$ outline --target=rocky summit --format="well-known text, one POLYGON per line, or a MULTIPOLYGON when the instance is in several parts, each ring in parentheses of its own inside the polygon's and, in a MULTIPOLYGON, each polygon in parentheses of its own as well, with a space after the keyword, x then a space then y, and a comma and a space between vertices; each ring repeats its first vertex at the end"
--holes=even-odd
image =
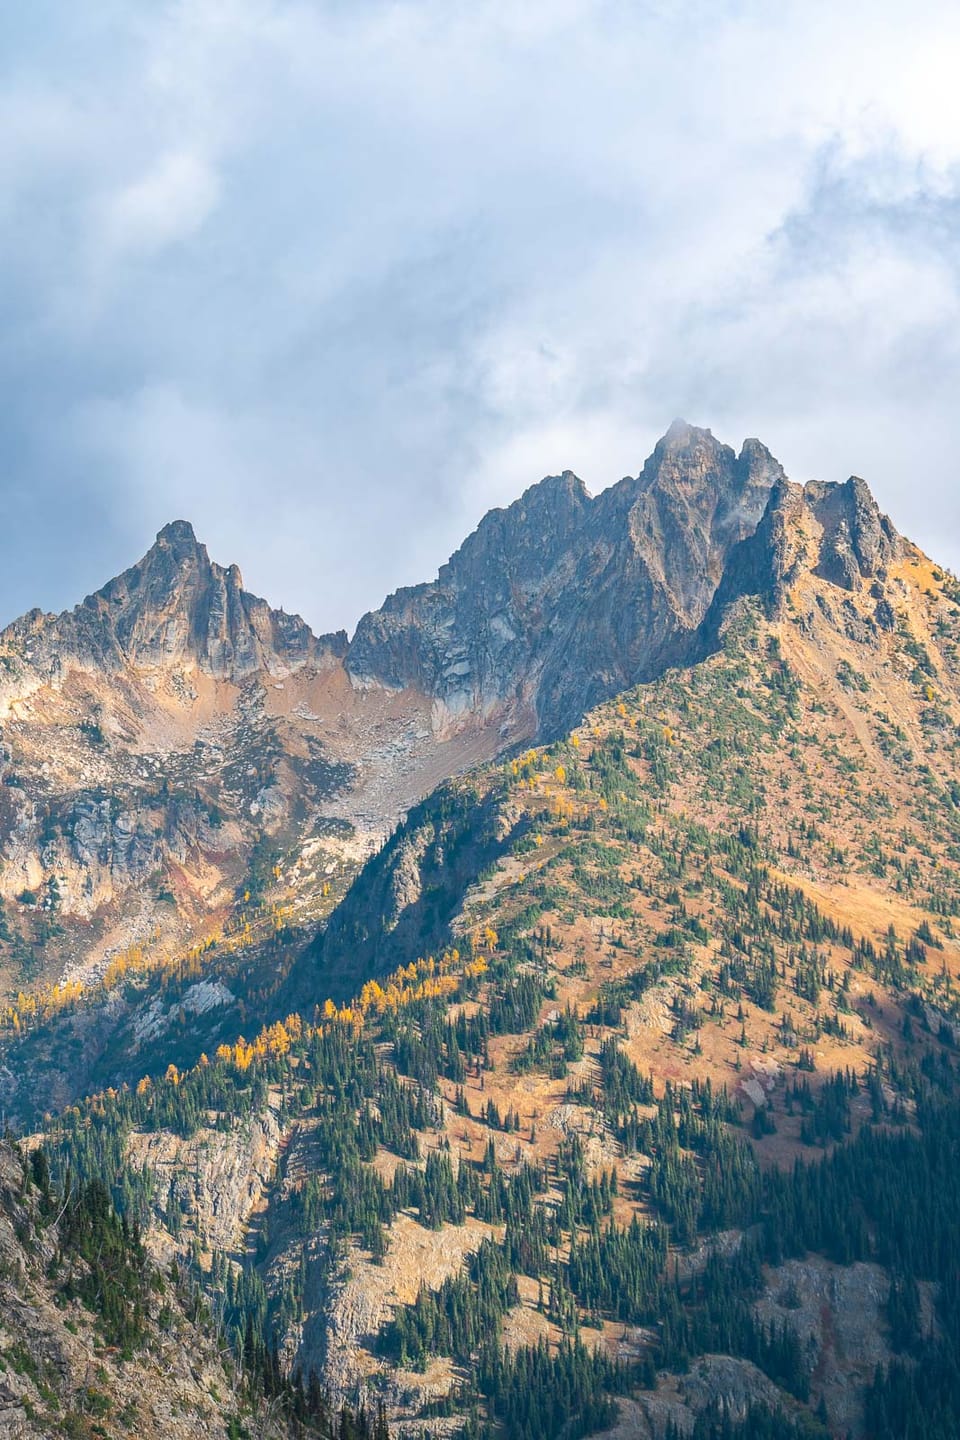
POLYGON ((539 482, 506 510, 491 512, 430 584, 396 592, 380 610, 362 618, 347 655, 347 668, 356 681, 418 687, 434 699, 441 729, 473 717, 508 717, 531 734, 548 735, 577 720, 590 705, 684 658, 711 602, 733 547, 756 529, 775 486, 785 478, 781 467, 758 441, 746 441, 739 456, 706 431, 676 421, 658 445, 637 479, 628 478, 593 498, 571 472, 539 482))
POLYGON ((287 616, 244 590, 238 567, 223 568, 211 560, 188 522, 177 521, 164 527, 143 559, 70 611, 56 617, 33 611, 4 630, 2 640, 7 655, 20 654, 26 663, 22 677, 8 664, 5 704, 21 698, 23 681, 59 686, 72 670, 114 675, 130 671, 191 669, 220 680, 237 682, 254 673, 284 675, 329 652, 343 653, 345 637, 331 636, 318 641, 299 616, 287 616))
POLYGON ((732 448, 678 420, 640 471, 593 498, 569 471, 487 515, 432 582, 399 591, 346 635, 323 636, 244 591, 238 571, 214 564, 185 521, 167 526, 143 560, 64 616, 27 615, 0 635, 0 960, 0 1095, 10 1134, 0 1152, 0 1436, 261 1435, 281 1440, 572 1440, 603 1433, 620 1440, 892 1440, 960 1434, 960 580, 898 533, 862 480, 794 482, 757 439, 732 448))
POLYGON ((8 984, 18 989, 22 971, 80 979, 122 952, 208 935, 209 925, 245 880, 257 838, 267 836, 307 878, 306 919, 318 919, 315 879, 318 867, 335 883, 383 839, 402 814, 441 780, 524 740, 552 736, 578 719, 589 706, 694 654, 705 616, 736 547, 755 530, 784 471, 758 441, 746 441, 739 456, 704 431, 676 421, 639 474, 592 498, 572 474, 542 480, 507 510, 491 512, 430 584, 398 592, 360 621, 352 642, 343 634, 314 636, 306 624, 245 591, 239 571, 213 563, 184 520, 165 526, 143 560, 59 617, 32 611, 0 634, 0 764, 5 788, 0 806, 0 896, 18 908, 8 984))

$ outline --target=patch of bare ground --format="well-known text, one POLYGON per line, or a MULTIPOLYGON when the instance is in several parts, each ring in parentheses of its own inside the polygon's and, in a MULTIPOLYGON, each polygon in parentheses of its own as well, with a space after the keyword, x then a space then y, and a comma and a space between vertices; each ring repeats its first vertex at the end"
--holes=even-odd
POLYGON ((789 1412, 794 1403, 750 1362, 726 1356, 707 1355, 694 1360, 685 1376, 660 1375, 655 1390, 637 1397, 618 1401, 618 1419, 606 1433, 610 1440, 663 1440, 671 1429, 682 1434, 691 1434, 698 1414, 719 1403, 725 1415, 733 1421, 743 1420, 752 1406, 782 1407, 789 1412))
MULTIPOLYGON (((314 1326, 305 1330, 302 1350, 297 1359, 305 1371, 322 1366, 323 1379, 334 1396, 348 1396, 389 1369, 375 1354, 375 1339, 397 1305, 413 1303, 422 1284, 436 1290, 446 1278, 459 1272, 466 1256, 476 1250, 484 1238, 495 1233, 492 1227, 470 1216, 461 1227, 445 1224, 437 1230, 427 1230, 406 1213, 399 1215, 390 1228, 388 1250, 381 1264, 373 1263, 365 1252, 352 1245, 342 1277, 334 1282, 323 1319, 323 1343, 314 1350, 313 1342, 320 1338, 314 1326)), ((448 1392, 454 1378, 452 1367, 441 1362, 426 1375, 404 1373, 401 1383, 404 1391, 416 1390, 419 1405, 448 1392)))
POLYGON ((266 1203, 283 1137, 275 1109, 270 1108, 261 1114, 235 1123, 229 1131, 203 1127, 186 1139, 164 1130, 147 1132, 132 1131, 127 1140, 127 1161, 137 1169, 145 1166, 154 1174, 157 1211, 144 1236, 147 1247, 158 1263, 167 1263, 176 1255, 186 1255, 195 1241, 206 1261, 216 1249, 238 1258, 245 1252, 247 1230, 266 1203))

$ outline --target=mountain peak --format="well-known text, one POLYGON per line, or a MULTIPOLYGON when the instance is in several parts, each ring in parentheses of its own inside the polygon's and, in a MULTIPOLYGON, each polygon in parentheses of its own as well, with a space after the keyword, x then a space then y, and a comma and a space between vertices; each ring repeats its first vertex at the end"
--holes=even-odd
POLYGON ((709 428, 695 426, 679 417, 672 421, 667 430, 657 443, 647 465, 666 456, 678 456, 690 451, 701 451, 720 452, 730 449, 718 441, 709 428))
POLYGON ((196 534, 192 525, 188 520, 178 519, 167 523, 156 535, 156 544, 173 544, 184 543, 197 544, 196 534))
POLYGON ((664 442, 679 443, 687 443, 694 438, 705 438, 714 439, 711 429, 704 427, 697 427, 681 417, 676 417, 671 423, 662 438, 664 442))
MULTIPOLYGON (((165 524, 158 532, 154 544, 138 563, 140 568, 147 567, 164 571, 172 558, 177 568, 176 573, 183 574, 185 569, 195 572, 198 568, 211 573, 220 568, 210 561, 207 547, 197 538, 193 525, 188 520, 178 519, 165 524)), ((231 572, 237 568, 231 565, 231 572)))
POLYGON ((34 668, 58 677, 73 664, 111 674, 133 669, 195 668, 218 679, 237 681, 257 673, 283 674, 299 667, 324 650, 342 648, 342 637, 326 637, 319 643, 301 617, 282 613, 245 590, 238 566, 223 567, 211 560, 189 521, 180 518, 165 525, 144 557, 63 615, 15 621, 3 636, 18 645, 27 631, 36 632, 31 660, 34 668))
POLYGON ((655 671, 680 654, 709 607, 731 548, 757 527, 772 489, 783 477, 782 468, 758 441, 746 441, 741 457, 705 430, 675 419, 636 479, 628 477, 593 498, 571 470, 542 479, 509 507, 491 511, 440 572, 436 583, 401 590, 361 620, 348 654, 348 670, 358 683, 380 682, 397 689, 413 684, 432 697, 441 727, 470 723, 470 717, 497 715, 508 734, 512 726, 549 733, 577 720, 589 705, 655 671))
POLYGON ((717 439, 710 428, 696 426, 678 417, 670 425, 644 466, 642 475, 660 480, 680 477, 695 488, 708 482, 712 484, 733 483, 736 488, 759 482, 766 491, 786 476, 782 467, 765 445, 755 437, 744 438, 739 455, 732 447, 717 439))
POLYGON ((281 671, 308 658, 316 648, 315 638, 302 620, 273 611, 266 602, 244 590, 239 566, 224 567, 211 560, 204 545, 198 541, 190 521, 178 519, 162 527, 151 550, 137 563, 83 604, 104 616, 112 640, 128 663, 148 667, 191 664, 220 679, 237 679, 261 671, 281 671))
POLYGON ((736 451, 716 438, 709 429, 694 426, 677 418, 656 444, 652 453, 644 463, 639 479, 644 488, 668 489, 678 486, 685 491, 705 493, 721 486, 732 477, 736 462, 736 451))
POLYGON ((700 583, 704 570, 712 572, 716 584, 727 547, 753 531, 759 522, 772 489, 786 478, 781 465, 758 440, 745 439, 739 456, 732 447, 718 440, 708 428, 695 427, 680 419, 674 421, 648 458, 637 482, 624 482, 624 493, 633 505, 631 523, 635 535, 653 538, 678 591, 694 593, 701 604, 700 583))

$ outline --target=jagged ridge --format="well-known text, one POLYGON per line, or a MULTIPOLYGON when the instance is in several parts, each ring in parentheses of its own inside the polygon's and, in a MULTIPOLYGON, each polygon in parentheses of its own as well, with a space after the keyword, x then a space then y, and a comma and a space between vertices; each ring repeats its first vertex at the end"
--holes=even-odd
MULTIPOLYGON (((329 862, 342 882, 363 849, 381 843, 405 811, 444 779, 518 744, 563 733, 596 703, 716 648, 727 612, 743 594, 762 594, 773 606, 798 565, 845 589, 869 583, 877 587, 876 624, 891 624, 882 574, 900 543, 862 482, 795 487, 759 440, 745 440, 739 455, 707 431, 676 421, 638 474, 593 497, 571 472, 539 482, 507 509, 491 511, 430 583, 399 591, 361 620, 351 643, 343 633, 324 636, 244 590, 239 570, 214 563, 185 520, 167 525, 143 560, 60 617, 32 612, 0 634, 0 848, 0 896, 41 896, 41 905, 93 923, 90 932, 67 931, 63 947, 68 973, 160 929, 177 941, 231 897, 258 833, 293 860, 333 825, 359 828, 362 839, 346 859, 336 851, 329 862), (143 897, 152 876, 154 896, 174 895, 173 914, 143 897)), ((17 988, 43 925, 20 910, 10 981, 17 988)), ((303 868, 311 924, 318 914, 310 867, 303 868)))
POLYGON ((357 682, 419 687, 435 699, 444 725, 478 714, 527 715, 527 728, 550 734, 574 722, 591 705, 682 658, 713 597, 731 548, 756 528, 773 487, 784 479, 783 469, 758 440, 746 440, 739 456, 706 431, 676 420, 636 478, 627 478, 593 498, 571 472, 539 482, 506 510, 492 510, 432 583, 395 592, 378 611, 363 616, 347 655, 347 667, 357 682))
POLYGON ((222 567, 211 560, 188 522, 179 519, 163 528, 145 557, 71 610, 54 617, 34 609, 0 634, 0 648, 18 650, 45 679, 55 683, 71 665, 96 668, 110 675, 127 667, 144 668, 191 664, 215 678, 236 680, 258 672, 282 675, 328 653, 343 654, 346 637, 340 634, 316 638, 301 617, 272 609, 265 601, 245 590, 238 566, 222 567))

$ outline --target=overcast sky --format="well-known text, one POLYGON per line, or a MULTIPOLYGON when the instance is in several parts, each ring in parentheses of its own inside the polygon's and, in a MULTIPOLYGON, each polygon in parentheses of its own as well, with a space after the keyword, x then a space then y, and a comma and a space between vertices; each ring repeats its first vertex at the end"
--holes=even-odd
POLYGON ((941 2, 647 3, 637 0, 330 0, 30 0, 0 17, 0 618, 72 604, 140 555, 166 520, 188 517, 217 560, 239 562, 248 586, 321 628, 349 627, 395 585, 429 578, 490 505, 506 503, 543 474, 574 468, 594 491, 634 472, 676 414, 734 443, 758 434, 796 479, 865 476, 897 524, 942 560, 960 569, 960 9, 941 2))

